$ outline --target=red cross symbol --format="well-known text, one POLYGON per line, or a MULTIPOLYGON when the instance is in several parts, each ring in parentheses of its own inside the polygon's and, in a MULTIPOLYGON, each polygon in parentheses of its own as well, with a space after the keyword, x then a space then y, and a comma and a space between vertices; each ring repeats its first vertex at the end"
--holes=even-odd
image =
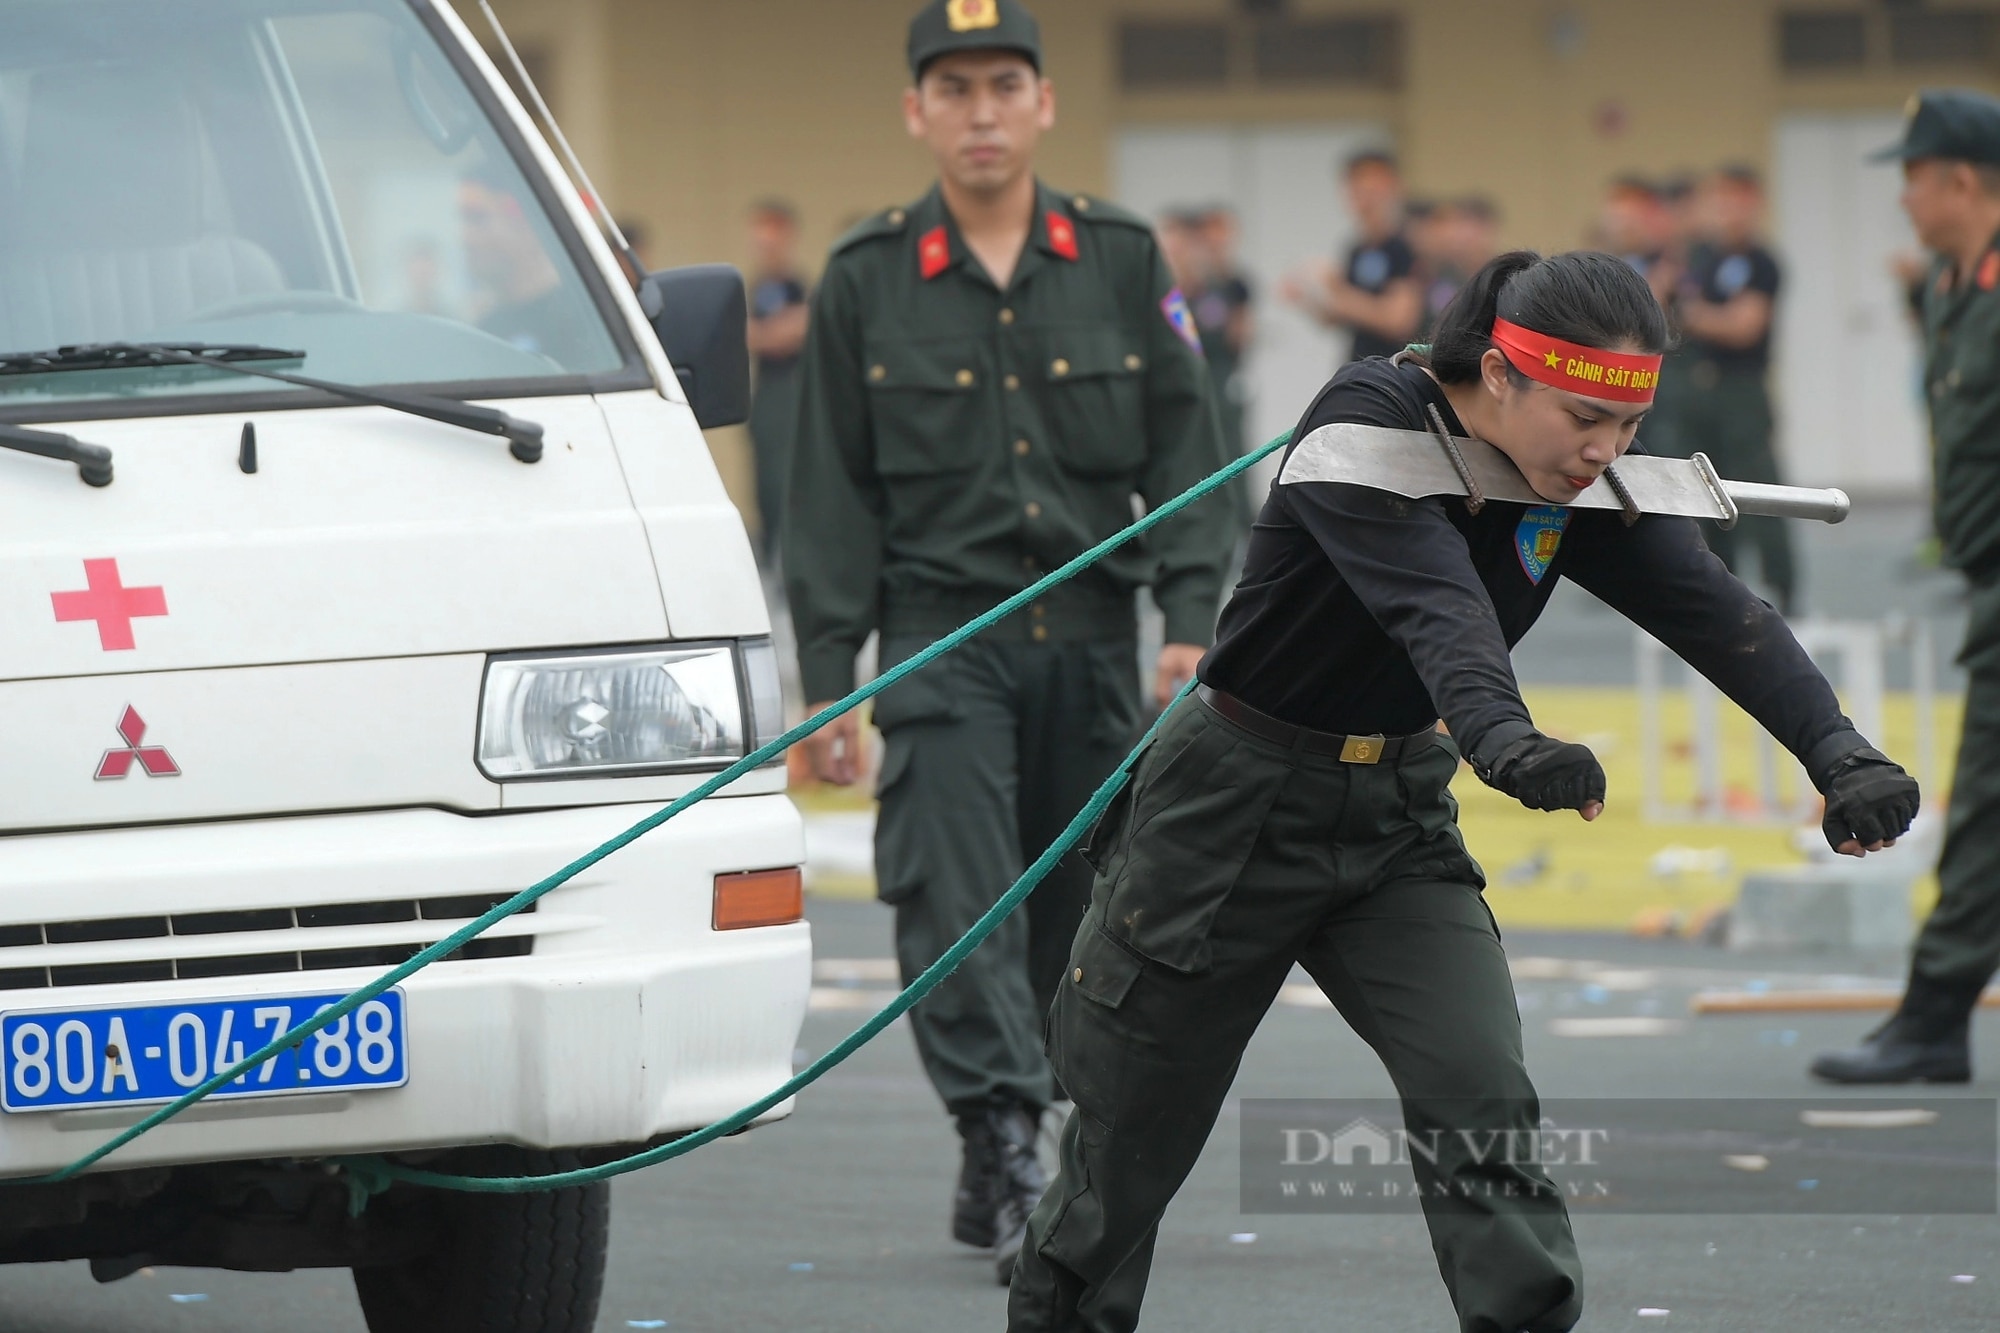
POLYGON ((92 620, 96 621, 103 651, 135 649, 132 620, 142 617, 166 616, 168 611, 162 586, 124 588, 115 559, 85 559, 87 590, 51 593, 57 622, 92 620))
POLYGON ((105 751, 95 774, 96 780, 119 779, 127 776, 136 760, 147 775, 167 777, 180 775, 181 771, 165 747, 142 745, 147 725, 132 706, 128 705, 117 725, 116 730, 126 745, 105 751))

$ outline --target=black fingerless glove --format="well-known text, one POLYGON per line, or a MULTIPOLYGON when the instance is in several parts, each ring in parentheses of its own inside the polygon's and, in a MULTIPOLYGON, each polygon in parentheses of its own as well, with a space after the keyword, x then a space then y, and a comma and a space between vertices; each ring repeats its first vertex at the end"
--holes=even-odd
POLYGON ((1919 784, 1900 766, 1873 748, 1858 748, 1847 753, 1822 775, 1820 786, 1827 804, 1822 828, 1830 846, 1837 850, 1847 841, 1857 841, 1865 847, 1897 839, 1907 832, 1920 806, 1919 784))
POLYGON ((1535 731, 1503 747, 1489 764, 1474 763, 1475 772, 1486 784, 1516 799, 1529 808, 1546 811, 1582 810, 1586 805, 1606 799, 1606 774, 1591 750, 1583 745, 1561 742, 1535 731))

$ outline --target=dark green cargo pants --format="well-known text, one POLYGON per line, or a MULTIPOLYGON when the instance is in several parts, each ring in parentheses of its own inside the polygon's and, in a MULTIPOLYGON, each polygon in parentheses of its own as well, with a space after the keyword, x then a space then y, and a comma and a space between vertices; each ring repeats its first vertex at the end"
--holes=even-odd
POLYGON ((2000 578, 1973 586, 1966 646, 1960 661, 1969 670, 1963 726, 1938 872, 1940 897, 1917 939, 1912 975, 1963 999, 1969 1009, 2000 964, 2000 578))
MULTIPOLYGON (((899 968, 906 985, 956 942, 1063 830, 1130 748, 1140 727, 1136 647, 1132 637, 1086 642, 1035 642, 1007 638, 1008 621, 880 695, 874 717, 885 738, 875 850, 879 897, 894 908, 899 968)), ((1075 852, 1064 858, 1018 911, 909 1015, 921 1059, 942 1101, 956 1114, 1007 1097, 1044 1107, 1054 1094, 1041 1039, 1042 1024, 1089 894, 1090 869, 1075 852)), ((914 656, 929 640, 913 638, 884 643, 884 667, 914 656)))
MULTIPOLYGON (((1689 387, 1676 398, 1672 436, 1685 455, 1703 451, 1724 479, 1771 484, 1781 482, 1772 440, 1774 422, 1763 373, 1720 370, 1712 362, 1696 361, 1688 368, 1689 387)), ((1745 516, 1730 530, 1704 523, 1709 546, 1734 573, 1742 574, 1745 545, 1755 549, 1762 579, 1777 596, 1780 610, 1790 615, 1795 608, 1797 578, 1790 534, 1785 520, 1767 516, 1745 516)))
POLYGON ((1061 1140, 1061 1173, 1033 1215, 1010 1295, 1009 1333, 1123 1333, 1136 1327, 1159 1220, 1207 1141, 1247 1043, 1296 960, 1386 1063, 1413 1136, 1440 1129, 1447 1150, 1415 1167, 1440 1268, 1466 1333, 1568 1330, 1581 1312, 1581 1273, 1564 1205, 1539 1169, 1472 1159, 1452 1128, 1535 1131, 1540 1107, 1526 1071, 1512 983, 1478 870, 1463 846, 1448 785, 1459 761, 1443 736, 1395 762, 1369 766, 1292 752, 1252 736, 1191 700, 1167 723, 1092 839, 1090 857, 1100 872, 1048 1025, 1050 1060, 1076 1103, 1061 1140), (1464 1201, 1433 1200, 1442 1189, 1464 1201))

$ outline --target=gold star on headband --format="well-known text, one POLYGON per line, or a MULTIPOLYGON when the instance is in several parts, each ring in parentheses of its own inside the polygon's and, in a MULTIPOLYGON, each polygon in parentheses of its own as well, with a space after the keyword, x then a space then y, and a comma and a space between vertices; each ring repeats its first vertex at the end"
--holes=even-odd
POLYGON ((1545 355, 1545 363, 1547 367, 1554 368, 1560 363, 1560 354, 1554 350, 1550 350, 1545 355))

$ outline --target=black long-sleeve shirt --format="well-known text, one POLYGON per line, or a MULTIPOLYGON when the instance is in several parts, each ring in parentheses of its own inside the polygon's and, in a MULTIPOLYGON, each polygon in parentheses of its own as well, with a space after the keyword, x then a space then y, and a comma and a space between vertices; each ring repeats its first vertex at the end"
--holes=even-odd
MULTIPOLYGON (((1244 574, 1221 616, 1216 644, 1200 665, 1200 680, 1286 722, 1333 733, 1398 735, 1423 731, 1442 716, 1465 754, 1485 760, 1533 728, 1508 653, 1539 617, 1560 577, 1568 577, 1665 643, 1732 698, 1813 771, 1813 747, 1853 731, 1828 684, 1779 616, 1710 554, 1693 520, 1650 514, 1628 528, 1616 512, 1490 501, 1476 517, 1455 496, 1413 500, 1351 484, 1304 482, 1272 486, 1250 538, 1244 574)), ((1452 433, 1465 434, 1439 385, 1418 365, 1377 358, 1344 367, 1322 390, 1295 433, 1293 447, 1317 426, 1338 422, 1427 430, 1425 405, 1435 404, 1452 433)))

